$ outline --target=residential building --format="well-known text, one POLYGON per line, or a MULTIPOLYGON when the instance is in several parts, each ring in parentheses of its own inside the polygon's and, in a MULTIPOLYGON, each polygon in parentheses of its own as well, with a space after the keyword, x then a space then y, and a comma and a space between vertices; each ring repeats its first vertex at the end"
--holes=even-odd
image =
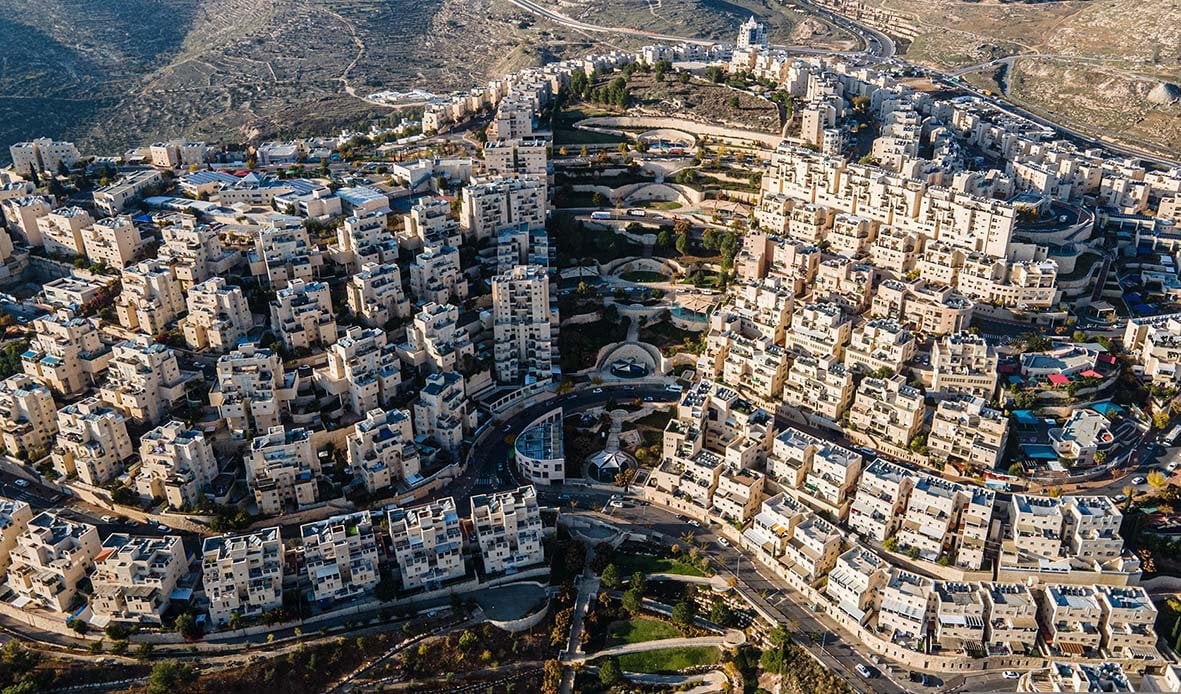
POLYGON ((400 270, 396 265, 367 263, 362 266, 361 271, 351 276, 347 287, 347 300, 350 310, 368 326, 382 328, 396 318, 404 318, 410 315, 410 304, 403 289, 400 270))
POLYGON ((206 143, 181 140, 166 141, 150 144, 149 153, 152 165, 160 168, 173 169, 184 167, 199 167, 203 165, 209 154, 210 148, 206 143))
MULTIPOLYGON (((86 210, 76 206, 58 208, 37 219, 38 230, 47 255, 61 255, 69 258, 84 255, 84 244, 81 230, 94 224, 94 220, 86 210)), ((121 263, 114 267, 123 267, 121 263)))
POLYGON ((868 549, 855 546, 838 557, 835 565, 828 575, 828 580, 825 586, 825 593, 836 605, 840 610, 864 626, 870 619, 883 589, 890 576, 890 565, 868 549))
POLYGON ((202 546, 202 568, 203 588, 209 603, 210 620, 217 626, 226 626, 234 614, 241 618, 254 618, 282 606, 285 551, 278 526, 249 533, 206 537, 202 546))
POLYGON ((517 175, 532 176, 545 176, 547 172, 549 141, 542 139, 499 139, 486 142, 484 146, 484 167, 489 173, 505 176, 517 175))
POLYGON ((1096 585, 1102 610, 1101 630, 1102 634, 1101 646, 1105 657, 1119 659, 1134 660, 1138 658, 1157 659, 1159 654, 1156 648, 1157 636, 1154 626, 1159 612, 1145 589, 1140 586, 1121 586, 1096 585))
POLYGON ((57 419, 59 432, 51 454, 54 468, 62 477, 77 477, 80 481, 91 486, 100 486, 109 482, 122 472, 124 462, 135 453, 128 433, 123 415, 102 403, 96 395, 65 406, 58 411, 57 419))
POLYGON ((125 267, 122 272, 122 292, 115 307, 119 322, 123 327, 149 335, 155 335, 166 331, 171 323, 177 319, 186 308, 180 284, 175 278, 169 265, 158 259, 145 261, 125 267))
POLYGON ((4 498, 0 498, 0 571, 6 570, 10 562, 10 555, 17 542, 18 538, 25 532, 28 524, 33 516, 30 505, 26 502, 4 498))
POLYGON ((38 220, 50 214, 54 208, 54 201, 52 196, 48 197, 29 194, 4 200, 2 208, 7 225, 7 229, 14 239, 21 242, 30 247, 43 246, 44 242, 38 220))
POLYGON ((915 356, 917 349, 916 342, 912 333, 895 320, 887 319, 875 319, 866 322, 852 331, 849 344, 845 352, 844 363, 847 368, 867 373, 880 375, 884 372, 897 373, 915 356))
POLYGON ((97 318, 81 318, 65 308, 34 320, 32 324, 34 333, 28 348, 21 356, 24 373, 42 382, 57 394, 69 397, 80 394, 93 384, 97 375, 107 368, 112 356, 111 349, 100 340, 97 318))
POLYGON ((307 231, 299 218, 285 217, 273 220, 259 229, 255 249, 249 257, 252 274, 265 278, 272 288, 279 290, 287 288, 297 281, 313 285, 323 263, 323 255, 319 248, 312 244, 307 231))
POLYGON ((124 212, 128 205, 154 190, 159 190, 165 180, 160 171, 152 169, 140 169, 124 175, 116 182, 94 191, 93 200, 96 208, 110 217, 124 212))
POLYGON ((915 479, 913 472, 883 459, 876 459, 861 474, 847 522, 851 529, 860 535, 876 543, 882 543, 896 534, 903 520, 915 479))
POLYGON ((207 349, 214 352, 225 353, 234 348, 253 329, 253 318, 247 300, 240 286, 227 284, 223 277, 213 277, 191 287, 187 294, 188 315, 180 323, 186 342, 191 349, 199 351, 207 349))
POLYGON ((976 469, 993 470, 999 465, 1007 443, 1008 431, 1008 418, 1001 412, 988 407, 982 398, 964 395, 941 401, 936 408, 927 441, 928 452, 932 459, 944 461, 954 460, 963 462, 976 469))
POLYGON ((114 268, 123 268, 134 260, 142 249, 143 244, 140 232, 129 216, 119 216, 99 220, 81 229, 81 236, 83 244, 82 253, 92 262, 114 268))
POLYGON ((399 347, 399 356, 408 364, 432 374, 444 373, 464 368, 467 360, 475 356, 475 348, 466 329, 459 326, 459 310, 455 305, 430 302, 421 306, 419 311, 414 315, 412 324, 406 327, 407 343, 399 347))
POLYGON ((544 228, 547 211, 547 195, 545 179, 537 176, 522 176, 514 178, 498 178, 483 182, 474 182, 463 189, 460 225, 464 236, 479 240, 494 237, 503 229, 523 224, 530 228, 544 228))
POLYGON ((467 575, 462 552, 463 537, 454 499, 447 497, 430 503, 405 509, 395 508, 386 513, 394 555, 404 590, 439 588, 449 581, 467 575))
POLYGON ((35 173, 46 173, 56 177, 63 169, 72 169, 81 159, 81 155, 73 142, 57 141, 47 138, 38 138, 31 141, 15 143, 9 147, 13 170, 23 175, 31 175, 35 173))
POLYGON ((919 558, 933 562, 951 553, 956 539, 955 535, 963 508, 967 501, 960 485, 937 477, 923 475, 918 477, 909 495, 906 512, 896 536, 898 549, 902 550, 917 551, 919 558))
POLYGON ((272 350, 245 342, 228 354, 220 356, 216 364, 217 381, 210 393, 210 404, 219 408, 219 413, 232 431, 243 437, 266 431, 279 424, 295 395, 296 387, 296 374, 284 374, 282 359, 272 350))
POLYGON ((378 408, 368 411, 364 418, 356 424, 353 431, 347 438, 347 452, 349 464, 355 476, 362 481, 367 491, 372 493, 395 486, 399 489, 413 488, 422 482, 420 458, 409 413, 404 410, 393 409, 388 411, 378 408))
POLYGON ((301 525, 300 533, 303 543, 304 564, 315 600, 323 605, 359 597, 374 589, 381 580, 378 546, 371 517, 367 511, 353 514, 334 516, 325 520, 301 525))
POLYGON ((219 469, 212 447, 201 431, 187 428, 179 420, 173 420, 144 434, 140 440, 140 465, 134 479, 134 487, 139 495, 147 499, 165 499, 173 509, 195 508, 203 500, 203 489, 217 476, 219 469))
POLYGON ((997 385, 999 358, 994 348, 984 337, 965 332, 954 332, 946 335, 933 344, 930 354, 932 377, 930 392, 936 399, 955 394, 963 394, 988 400, 994 397, 997 385))
POLYGON ((1110 423, 1106 416, 1089 409, 1075 409, 1061 427, 1053 427, 1048 431, 1050 445, 1064 465, 1069 468, 1084 467, 1096 464, 1097 456, 1102 452, 1104 456, 1115 442, 1110 423))
POLYGON ((1143 376, 1158 384, 1174 384, 1181 381, 1181 369, 1177 369, 1181 361, 1181 314, 1170 314, 1129 319, 1124 333, 1123 346, 1143 369, 1143 376))
POLYGON ((449 371, 428 375, 418 397, 413 406, 414 429, 418 435, 426 438, 455 454, 459 451, 464 437, 476 428, 476 411, 468 406, 463 377, 458 372, 449 371))
POLYGON ((410 290, 416 302, 445 304, 452 302, 460 302, 468 297, 468 283, 462 271, 458 248, 448 244, 432 244, 425 245, 422 251, 418 253, 409 268, 410 276, 410 290))
POLYGON ((840 420, 852 402, 854 395, 854 383, 853 376, 842 363, 827 356, 818 358, 799 356, 793 362, 788 371, 784 385, 783 398, 785 404, 807 411, 834 423, 840 420))
POLYGON ((942 651, 959 652, 971 655, 983 655, 985 651, 987 608, 984 588, 977 582, 935 581, 933 585, 933 637, 942 651))
POLYGON ((868 378, 863 379, 848 414, 848 424, 851 429, 879 441, 903 448, 908 447, 910 443, 920 432, 927 409, 922 392, 906 384, 905 378, 899 374, 890 379, 868 378))
POLYGON ((506 384, 550 379, 554 370, 554 347, 552 337, 557 312, 551 312, 549 279, 544 267, 536 266, 516 266, 510 273, 495 276, 492 281, 494 352, 497 380, 506 384))
POLYGON ((806 304, 797 308, 792 318, 791 327, 787 334, 787 346, 798 353, 806 354, 818 359, 829 357, 843 361, 844 350, 850 339, 852 330, 852 321, 839 305, 831 303, 806 304))
POLYGON ((134 338, 115 344, 107 379, 101 388, 100 395, 103 401, 123 413, 125 417, 143 423, 153 424, 158 422, 184 397, 187 380, 181 373, 174 351, 144 335, 139 335, 134 338))
POLYGON ((877 630, 896 642, 904 642, 921 643, 928 634, 934 599, 933 584, 931 580, 898 568, 891 568, 888 580, 882 590, 880 603, 877 614, 877 630))
POLYGON ((893 318, 925 335, 937 336, 967 330, 976 307, 973 302, 949 287, 930 284, 921 279, 909 283, 893 279, 886 279, 878 285, 870 306, 870 315, 877 318, 893 318))
POLYGON ((37 461, 48 452, 57 432, 57 409, 51 392, 45 385, 25 374, 15 374, 0 382, 0 440, 7 455, 31 461, 37 461))
POLYGON ((305 282, 299 278, 278 292, 270 307, 272 328, 276 331, 287 349, 293 351, 299 349, 306 350, 316 346, 325 347, 334 343, 337 338, 337 326, 328 285, 319 281, 305 282))
POLYGON ((219 227, 197 223, 196 218, 186 215, 172 215, 158 222, 163 240, 158 252, 158 258, 170 266, 183 291, 188 292, 195 285, 216 277, 222 277, 240 262, 242 256, 238 250, 224 250, 219 233, 219 227))
POLYGON ((1094 586, 1082 585, 1048 584, 1038 592, 1038 620, 1041 627, 1043 639, 1052 656, 1080 659, 1101 657, 1103 610, 1099 594, 1094 586))
POLYGON ((342 337, 328 347, 328 359, 326 368, 319 372, 319 382, 329 394, 339 396, 355 414, 360 415, 382 406, 395 395, 401 383, 400 365, 395 346, 387 343, 386 334, 382 329, 351 326, 342 337))
POLYGON ((95 570, 91 580, 94 592, 89 604, 97 618, 120 622, 162 624, 164 613, 171 604, 173 593, 180 579, 188 573, 188 560, 181 538, 174 535, 159 537, 131 536, 124 533, 114 533, 105 539, 95 561, 95 570))
POLYGON ((67 612, 73 608, 80 581, 85 578, 100 550, 100 541, 97 529, 93 526, 68 520, 61 516, 45 511, 28 520, 25 531, 18 536, 9 556, 10 564, 7 573, 7 585, 17 596, 13 603, 18 608, 29 605, 56 612, 67 612))
POLYGON ((503 573, 512 574, 545 560, 542 540, 542 524, 535 489, 531 486, 524 486, 514 490, 475 495, 471 498, 473 523, 475 536, 483 562, 484 575, 492 575, 503 573))
POLYGON ((310 433, 304 428, 285 429, 282 425, 271 427, 267 433, 258 435, 251 439, 248 453, 245 458, 246 480, 253 494, 260 513, 271 515, 282 513, 289 506, 303 508, 320 500, 319 479, 321 472, 320 461, 311 445, 310 433))
POLYGON ((985 635, 985 645, 989 654, 1003 655, 1010 654, 1018 655, 1036 652, 1039 627, 1037 620, 1037 606, 1030 588, 1024 583, 985 582, 983 586, 987 617, 985 635))
POLYGON ((1041 670, 1036 670, 1023 674, 1017 684, 1017 691, 1030 692, 1129 692, 1135 691, 1122 666, 1115 662, 1090 663, 1068 662, 1052 662, 1048 668, 1041 670))
POLYGON ((785 546, 782 561, 790 571, 807 583, 815 585, 835 567, 841 548, 842 535, 834 525, 814 514, 808 512, 803 520, 796 524, 785 546))

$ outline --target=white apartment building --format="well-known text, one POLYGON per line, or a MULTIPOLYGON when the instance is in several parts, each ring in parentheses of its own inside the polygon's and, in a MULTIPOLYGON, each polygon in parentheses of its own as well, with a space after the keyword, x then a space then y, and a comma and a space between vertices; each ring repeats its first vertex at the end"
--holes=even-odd
POLYGON ((783 391, 783 399, 785 404, 811 412, 831 422, 838 422, 852 402, 854 395, 854 376, 837 360, 827 357, 814 358, 807 356, 799 356, 793 362, 787 373, 783 391))
POLYGON ((25 531, 29 522, 33 517, 30 505, 23 501, 0 498, 0 571, 6 570, 9 565, 11 552, 16 545, 18 539, 25 531))
POLYGON ((176 320, 186 308, 181 287, 167 264, 158 259, 145 261, 125 267, 122 272, 122 292, 115 307, 119 322, 123 327, 150 335, 158 334, 167 330, 169 324, 176 320))
POLYGON ((7 455, 34 461, 48 452, 57 432, 57 411, 52 392, 38 381, 25 374, 16 374, 0 382, 0 440, 7 455))
POLYGON ((774 557, 781 557, 796 525, 806 517, 807 509, 786 493, 782 492, 763 500, 759 511, 743 531, 743 539, 774 557))
POLYGON ((353 275, 346 286, 348 306, 367 326, 381 328, 394 319, 407 317, 410 313, 410 304, 403 289, 400 270, 396 265, 367 263, 362 266, 361 271, 353 275))
POLYGON ((1008 434, 1008 418, 1001 412, 988 407, 982 397, 960 396, 939 402, 933 417, 927 443, 929 454, 932 459, 945 461, 954 460, 962 461, 974 467, 990 470, 994 469, 1000 461, 1006 447, 1008 434))
POLYGON ((173 509, 197 507, 202 498, 202 490, 218 475, 219 467, 210 444, 201 431, 187 428, 179 420, 173 420, 144 434, 140 440, 140 464, 134 479, 134 487, 140 496, 149 499, 165 499, 173 509))
POLYGON ((300 534, 303 541, 304 564, 315 600, 323 605, 359 597, 371 591, 381 581, 378 546, 371 517, 367 511, 345 515, 335 516, 322 521, 301 525, 300 534))
POLYGON ((44 242, 42 237, 38 220, 53 211, 53 198, 39 195, 26 195, 4 200, 2 207, 8 230, 15 240, 23 241, 27 246, 42 246, 44 242))
POLYGON ((104 402, 122 412, 125 417, 140 422, 152 424, 159 422, 185 395, 186 378, 182 376, 174 351, 144 335, 139 335, 132 339, 117 343, 112 350, 113 354, 107 378, 100 391, 100 396, 104 402))
POLYGON ((910 442, 921 430, 927 409, 922 392, 906 384, 905 378, 899 374, 889 379, 867 378, 863 379, 848 414, 848 424, 853 430, 894 446, 906 448, 910 442))
POLYGON ((209 154, 209 146, 203 142, 179 140, 153 143, 149 148, 149 154, 153 166, 170 169, 176 169, 181 167, 202 166, 209 154))
POLYGON ((1049 259, 1037 261, 1015 261, 976 254, 968 254, 959 272, 956 287, 959 292, 971 299, 1026 311, 1046 310, 1056 303, 1058 292, 1056 286, 1058 267, 1056 261, 1049 259))
POLYGON ((73 607, 79 583, 89 572, 101 548, 98 531, 94 526, 74 522, 49 512, 42 512, 29 520, 23 533, 18 536, 9 556, 10 564, 7 574, 7 585, 17 596, 12 605, 21 608, 29 605, 55 612, 67 612, 73 607))
POLYGON ((394 555, 404 590, 439 588, 449 581, 467 575, 462 552, 463 536, 454 498, 447 497, 430 503, 405 509, 396 508, 389 511, 387 517, 394 555))
POLYGON ((105 539, 95 561, 95 570, 91 580, 94 592, 89 605, 98 619, 108 621, 161 624, 164 613, 171 604, 172 595, 180 579, 188 573, 188 560, 181 538, 173 535, 158 537, 131 536, 123 533, 115 533, 105 539))
POLYGON ((981 584, 973 582, 935 581, 933 585, 933 602, 934 606, 933 625, 933 637, 943 651, 960 652, 972 655, 981 655, 985 654, 986 623, 988 616, 985 592, 981 584))
POLYGON ((281 514, 288 506, 305 507, 319 500, 319 479, 321 472, 320 461, 312 447, 310 433, 304 428, 286 429, 282 426, 274 426, 265 434, 255 436, 250 442, 249 452, 245 458, 246 478, 260 512, 269 515, 281 514))
POLYGON ((927 561, 936 561, 943 555, 952 551, 962 510, 967 501, 961 485, 928 475, 921 475, 917 480, 909 495, 906 512, 896 536, 899 550, 917 551, 919 557, 927 561))
POLYGON ((23 175, 30 175, 34 173, 47 173, 54 177, 64 168, 71 169, 81 160, 81 155, 73 142, 57 141, 47 138, 38 138, 31 141, 15 143, 9 147, 13 169, 23 175))
POLYGON ((1076 659, 1101 657, 1103 610, 1099 593, 1093 585, 1048 584, 1037 593, 1038 607, 1038 620, 1042 630, 1043 638, 1051 654, 1076 659))
POLYGON ((835 567, 841 548, 842 535, 834 525, 814 514, 808 513, 793 529, 790 537, 785 544, 781 561, 792 572, 809 584, 816 584, 835 567))
POLYGON ((964 394, 989 400, 996 394, 999 358, 994 347, 984 337, 965 332, 956 332, 944 336, 933 344, 930 355, 932 378, 930 393, 938 399, 954 394, 964 394))
POLYGON ((471 498, 474 532, 481 556, 485 575, 491 575, 503 573, 511 574, 543 561, 544 555, 542 523, 537 502, 535 489, 531 486, 524 486, 514 490, 475 495, 471 498))
POLYGON ((447 244, 427 244, 417 255, 409 267, 411 292, 416 302, 445 304, 454 301, 458 302, 467 298, 469 290, 467 281, 463 274, 457 247, 447 244))
POLYGON ((288 410, 296 390, 296 374, 284 374, 282 359, 269 349, 246 342, 228 354, 219 357, 216 365, 217 381, 210 393, 210 403, 219 408, 219 413, 233 432, 240 432, 242 436, 269 430, 280 423, 282 417, 288 410))
POLYGON ((888 580, 882 590, 877 616, 877 629, 893 640, 908 639, 919 643, 927 636, 930 622, 934 609, 933 581, 901 569, 891 568, 888 580))
POLYGON ((355 414, 361 415, 375 408, 380 408, 393 397, 401 384, 400 363, 395 346, 387 343, 386 333, 382 329, 351 326, 342 337, 328 347, 327 366, 319 374, 319 382, 329 394, 339 396, 355 414))
POLYGON ((921 279, 909 283, 894 279, 886 279, 877 286, 870 308, 870 315, 877 318, 893 318, 925 335, 937 336, 967 330, 975 308, 974 303, 951 288, 932 285, 921 279))
POLYGON ((348 271, 355 271, 359 265, 358 257, 370 257, 375 254, 381 255, 383 248, 394 239, 389 227, 387 214, 379 212, 367 212, 346 217, 336 232, 336 243, 329 245, 327 250, 330 257, 348 271))
POLYGON ((173 215, 159 222, 163 241, 158 251, 158 258, 170 265, 183 290, 190 291, 193 286, 214 277, 225 276, 241 259, 241 253, 235 250, 229 251, 223 248, 219 233, 219 227, 197 223, 195 218, 187 215, 173 215))
POLYGON ((270 307, 271 324, 288 350, 309 349, 315 346, 329 346, 337 340, 337 326, 328 285, 319 281, 306 282, 298 278, 278 292, 270 307))
POLYGON ((250 258, 251 272, 257 276, 265 276, 270 285, 277 290, 286 288, 294 282, 313 283, 323 262, 323 256, 319 249, 311 243, 307 231, 298 218, 284 218, 263 226, 258 232, 255 249, 250 258))
POLYGON ((547 211, 547 195, 545 179, 537 176, 523 176, 515 178, 498 178, 483 182, 474 182, 463 189, 460 225, 464 236, 478 240, 495 237, 502 229, 523 224, 531 228, 544 228, 547 211))
POLYGON ((189 288, 186 299, 188 314, 180 323, 187 345, 194 350, 207 350, 224 353, 229 351, 246 336, 253 326, 253 320, 247 300, 241 288, 235 285, 228 285, 223 277, 213 277, 189 288))
POLYGON ((867 255, 870 245, 876 237, 877 232, 876 225, 870 219, 844 213, 834 216, 833 226, 825 238, 829 244, 829 252, 849 258, 860 258, 867 255))
POLYGON ((112 184, 97 190, 93 194, 93 200, 96 208, 108 215, 112 216, 122 213, 130 203, 140 198, 148 191, 163 184, 164 179, 161 173, 156 170, 141 169, 121 176, 119 180, 112 184))
POLYGON ((82 252, 90 261, 114 268, 123 268, 134 260, 143 248, 143 241, 139 230, 128 216, 119 216, 99 220, 81 229, 81 236, 83 244, 82 252))
POLYGON ((1181 314, 1169 314, 1169 315, 1132 318, 1128 320, 1123 339, 1124 349, 1131 353, 1142 370, 1142 375, 1157 384, 1174 384, 1181 380, 1181 369, 1177 369, 1181 361, 1181 314))
POLYGON ((829 303, 805 304, 798 307, 793 315, 790 329, 787 334, 787 347, 795 351, 818 359, 830 357, 843 361, 845 347, 848 343, 852 333, 852 320, 837 304, 829 303))
POLYGON ((209 616, 214 625, 225 626, 234 614, 244 618, 260 617, 263 613, 282 607, 285 550, 278 526, 244 534, 205 537, 202 547, 202 574, 204 591, 209 603, 209 616))
POLYGON ((829 574, 824 593, 835 603, 838 608, 861 624, 866 624, 877 604, 882 590, 889 578, 890 565, 871 551, 864 548, 855 546, 838 557, 835 565, 829 574))
POLYGON ((134 454, 134 448, 129 436, 123 415, 102 403, 98 397, 93 396, 62 407, 57 416, 59 432, 51 454, 54 468, 62 477, 76 477, 84 483, 93 486, 102 486, 122 472, 124 462, 134 454))
POLYGON ((77 317, 70 311, 64 309, 32 321, 34 336, 31 340, 28 348, 21 356, 24 373, 38 380, 60 395, 69 396, 80 394, 94 383, 95 377, 108 367, 112 354, 111 350, 101 341, 98 330, 98 319, 77 317))
POLYGON ((1048 432, 1049 442, 1061 462, 1068 467, 1086 467, 1094 464, 1098 453, 1109 449, 1115 440, 1110 421, 1103 415, 1092 410, 1076 409, 1071 412, 1071 416, 1059 427, 1053 427, 1048 432))
POLYGON ((1087 563, 1105 564, 1118 560, 1122 553, 1123 541, 1120 531, 1123 516, 1112 499, 1105 496, 1076 496, 1067 498, 1064 507, 1064 534, 1067 550, 1072 557, 1087 563))
POLYGON ((840 256, 823 260, 819 265, 814 279, 811 297, 813 302, 822 302, 839 306, 842 310, 852 313, 859 313, 869 307, 873 294, 876 271, 872 265, 858 263, 848 258, 840 256))
POLYGON ((461 242, 459 222, 452 217, 450 200, 440 197, 420 198, 410 209, 410 212, 402 218, 404 230, 399 236, 399 240, 403 245, 415 250, 434 245, 446 245, 457 247, 461 242))
POLYGON ((1159 655, 1156 648, 1157 636, 1154 627, 1158 612, 1152 600, 1144 588, 1140 586, 1122 586, 1096 585, 1103 614, 1101 628, 1103 638, 1101 644, 1105 657, 1123 659, 1149 658, 1156 659, 1159 655))
POLYGON ((476 410, 469 410, 463 377, 457 371, 429 374, 413 406, 414 429, 418 435, 430 439, 454 454, 458 451, 466 434, 476 428, 476 410))
POLYGON ((862 471, 847 521, 850 528, 860 535, 874 542, 881 543, 896 534, 902 522, 914 484, 915 476, 913 472, 883 459, 877 459, 862 471))
POLYGON ((1038 637, 1037 606, 1032 592, 1025 583, 985 582, 983 586, 987 617, 985 636, 985 645, 989 654, 1023 654, 1035 651, 1038 637))
POLYGON ((897 373, 916 355, 917 347, 914 335, 897 321, 890 319, 875 319, 866 322, 852 331, 850 341, 845 353, 844 363, 847 368, 868 373, 888 372, 892 374, 897 373))
POLYGON ((543 139, 499 139, 486 142, 483 149, 485 170, 492 174, 507 176, 515 175, 534 176, 545 176, 547 172, 548 156, 547 152, 549 145, 548 141, 543 139))
POLYGON ((554 369, 553 329, 556 316, 551 312, 549 281, 545 268, 538 266, 517 266, 510 273, 495 276, 492 281, 494 352, 497 380, 503 383, 516 383, 550 379, 554 369))
POLYGON ((414 315, 412 324, 407 327, 407 343, 399 347, 399 356, 408 364, 433 374, 454 371, 463 367, 466 358, 474 356, 475 349, 466 329, 458 326, 459 310, 453 305, 430 302, 421 306, 419 311, 414 315))
MULTIPOLYGON (((88 212, 79 207, 71 206, 56 209, 37 219, 37 225, 46 253, 50 255, 79 256, 84 254, 84 244, 81 230, 94 224, 94 220, 88 212)), ((115 267, 122 267, 121 263, 115 267)))
POLYGON ((357 423, 347 439, 348 462, 355 476, 362 480, 367 491, 371 493, 397 485, 399 489, 412 488, 423 481, 420 472, 421 464, 409 413, 404 410, 384 410, 377 408, 368 412, 362 420, 357 423))

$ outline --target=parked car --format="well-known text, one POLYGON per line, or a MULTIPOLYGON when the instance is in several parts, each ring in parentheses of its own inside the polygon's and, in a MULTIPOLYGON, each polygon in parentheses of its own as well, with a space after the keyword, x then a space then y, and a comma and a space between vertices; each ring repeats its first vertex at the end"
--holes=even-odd
POLYGON ((1145 484, 1147 480, 1144 476, 1137 476, 1132 479, 1132 483, 1136 485, 1140 485, 1145 484))
POLYGON ((1019 679, 1021 675, 1018 671, 1007 670, 1002 673, 1003 678, 1011 680, 1014 679, 1019 679))
POLYGON ((99 518, 104 523, 110 524, 115 522, 115 518, 110 515, 104 515, 99 518))
POLYGON ((864 664, 858 663, 855 667, 855 669, 860 676, 867 679, 871 678, 873 675, 872 671, 866 666, 864 664))
POLYGON ((602 394, 604 389, 600 388, 596 388, 592 390, 593 395, 594 394, 602 394))
POLYGON ((613 508, 618 508, 620 509, 624 507, 623 501, 613 500, 609 502, 609 506, 613 508))
POLYGON ((623 499, 623 498, 622 494, 617 493, 612 495, 610 500, 614 500, 618 501, 623 499))
POLYGON ((156 530, 162 533, 166 533, 171 532, 171 528, 169 526, 162 524, 156 525, 156 530))
POLYGON ((687 522, 693 527, 700 527, 700 526, 699 522, 693 519, 691 519, 687 522))
POLYGON ((1112 497, 1113 501, 1117 503, 1122 503, 1127 500, 1127 496, 1121 493, 1112 497))
POLYGON ((27 488, 29 486, 29 482, 22 478, 18 478, 14 480, 14 484, 19 487, 23 488, 27 488))
POLYGON ((718 544, 724 547, 729 547, 730 543, 727 539, 723 537, 719 537, 717 541, 718 544))

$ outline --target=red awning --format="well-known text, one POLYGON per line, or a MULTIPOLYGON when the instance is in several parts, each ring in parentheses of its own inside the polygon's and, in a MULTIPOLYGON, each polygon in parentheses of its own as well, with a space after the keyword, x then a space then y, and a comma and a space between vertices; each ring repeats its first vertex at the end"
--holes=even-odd
POLYGON ((1048 379, 1052 384, 1057 386, 1062 385, 1067 385, 1070 381, 1069 377, 1062 374, 1049 374, 1048 379))

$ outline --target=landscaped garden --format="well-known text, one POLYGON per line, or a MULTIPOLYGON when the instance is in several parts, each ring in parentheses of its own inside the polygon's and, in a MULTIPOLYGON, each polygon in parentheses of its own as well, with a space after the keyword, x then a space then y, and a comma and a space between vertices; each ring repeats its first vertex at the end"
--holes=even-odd
POLYGON ((652 283, 665 282, 669 280, 668 275, 653 271, 630 271, 618 275, 622 280, 639 283, 652 283))
POLYGON ((644 617, 633 617, 623 621, 616 622, 610 625, 607 642, 608 647, 626 644, 640 643, 681 637, 682 633, 676 626, 668 622, 657 619, 644 617))
POLYGON ((717 664, 720 654, 718 647, 708 646, 690 646, 677 648, 626 654, 619 657, 619 665, 624 672, 650 673, 677 672, 692 667, 717 664))
POLYGON ((630 575, 635 572, 640 572, 646 575, 659 574, 672 574, 704 577, 712 574, 699 561, 687 556, 668 558, 637 554, 621 554, 616 554, 613 560, 621 575, 630 575))

